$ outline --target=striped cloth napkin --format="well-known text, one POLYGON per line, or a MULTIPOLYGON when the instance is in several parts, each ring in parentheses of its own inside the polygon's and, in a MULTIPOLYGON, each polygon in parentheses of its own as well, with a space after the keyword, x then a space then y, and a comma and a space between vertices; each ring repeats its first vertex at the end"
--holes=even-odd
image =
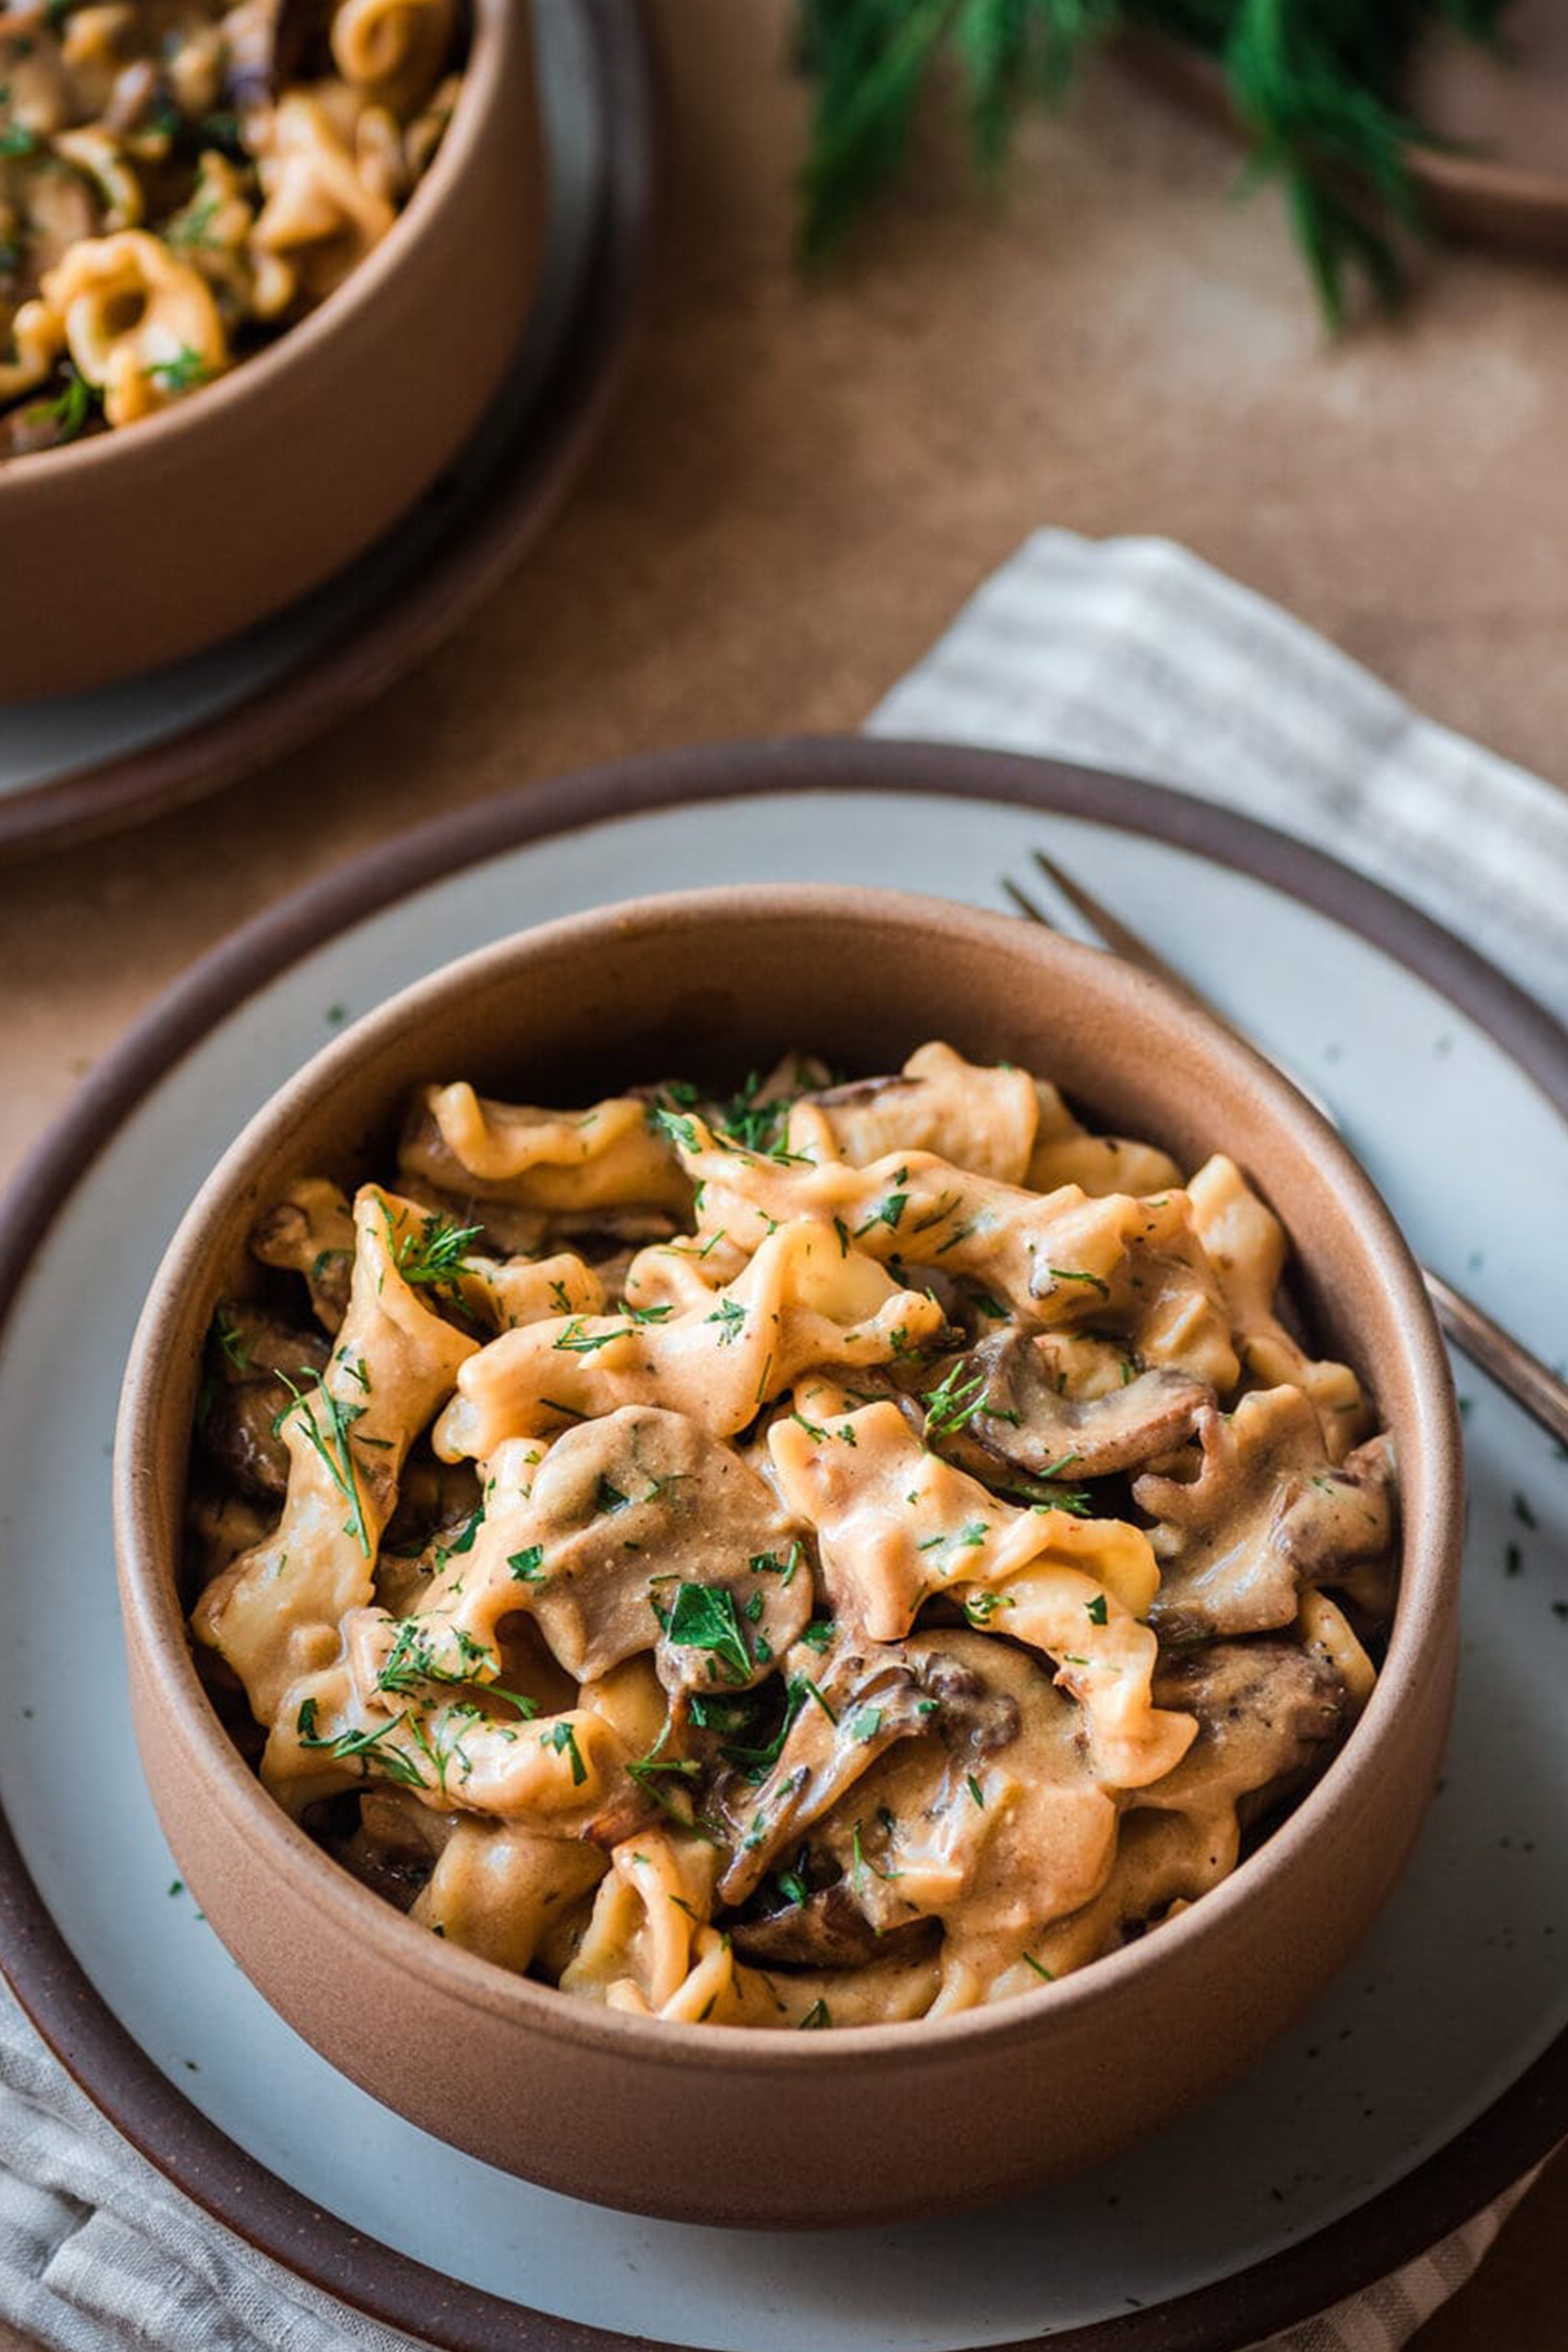
MULTIPOLYGON (((1096 543, 1051 530, 1036 535, 977 595, 932 654, 892 692, 870 721, 878 735, 946 738, 1055 754, 1161 779, 1320 843, 1464 933, 1558 1013, 1568 1016, 1568 797, 1414 714, 1389 691, 1299 624, 1173 546, 1138 539, 1096 543)), ((0 1985, 0 2318, 57 2352, 408 2352, 409 2339, 359 2316, 282 2272, 201 2215, 123 2143, 54 2063, 0 1985)), ((1524 2184, 1396 2276, 1284 2335, 1258 2352, 1395 2352, 1475 2271, 1524 2184)))

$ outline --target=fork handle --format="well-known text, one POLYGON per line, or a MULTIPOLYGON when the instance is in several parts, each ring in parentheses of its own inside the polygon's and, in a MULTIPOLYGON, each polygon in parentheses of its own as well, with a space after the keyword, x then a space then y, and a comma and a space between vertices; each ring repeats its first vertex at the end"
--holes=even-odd
POLYGON ((1428 1267, 1420 1270, 1439 1324, 1445 1335, 1514 1398, 1544 1429, 1568 1448, 1568 1384, 1550 1370, 1479 1306, 1428 1267))

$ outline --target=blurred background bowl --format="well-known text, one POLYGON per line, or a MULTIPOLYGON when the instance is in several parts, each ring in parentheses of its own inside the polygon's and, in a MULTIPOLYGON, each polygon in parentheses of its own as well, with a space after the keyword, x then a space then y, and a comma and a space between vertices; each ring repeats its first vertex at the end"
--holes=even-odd
POLYGON ((529 10, 512 0, 472 0, 472 40, 457 107, 434 163, 384 241, 325 303, 212 385, 137 424, 1 464, 0 702, 78 694, 182 659, 270 615, 327 579, 388 529, 454 458, 496 391, 531 306, 544 245, 545 161, 534 77, 529 10))

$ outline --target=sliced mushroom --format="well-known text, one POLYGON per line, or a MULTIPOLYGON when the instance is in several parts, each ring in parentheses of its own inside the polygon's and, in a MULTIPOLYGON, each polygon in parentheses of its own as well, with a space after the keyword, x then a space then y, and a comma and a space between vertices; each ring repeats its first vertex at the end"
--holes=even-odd
POLYGON ((1161 1635, 1234 1634, 1277 1629, 1294 1619, 1301 1585, 1332 1580, 1387 1556, 1394 1532, 1391 1466, 1387 1449, 1375 1442, 1336 1468, 1326 1459, 1317 1412, 1301 1390, 1288 1386, 1248 1394, 1229 1418, 1208 1410, 1199 1421, 1200 1460, 1190 1480, 1146 1473, 1134 1481, 1134 1500, 1156 1519, 1149 1537, 1163 1571, 1150 1616, 1161 1635))
POLYGON ((1314 1473, 1292 1493, 1281 1510, 1278 1533, 1279 1545, 1304 1582, 1333 1584, 1358 1575, 1362 1569, 1388 1559, 1395 1536, 1396 1494, 1392 1439, 1382 1433, 1353 1451, 1341 1464, 1314 1473))
POLYGON ((597 1676, 625 1657, 656 1646, 660 1678, 670 1690, 745 1689, 769 1674, 811 1615, 811 1572, 796 1528, 767 1485, 734 1451, 683 1416, 659 1408, 632 1406, 581 1425, 553 1443, 531 1490, 531 1521, 539 1538, 540 1560, 517 1588, 560 1661, 579 1677, 597 1676))
POLYGON ((963 1362, 960 1375, 968 1388, 977 1377, 985 1381, 980 1401, 968 1427, 968 1441, 980 1454, 1038 1478, 1049 1475, 1091 1479, 1141 1466, 1188 1440, 1202 1408, 1214 1406, 1213 1391, 1205 1384, 1175 1367, 1152 1367, 1125 1377, 1129 1361, 1115 1349, 1105 1350, 1117 1367, 1112 1384, 1083 1396, 1067 1393, 1066 1358, 1075 1344, 1052 1334, 1032 1336, 1009 1331, 981 1342, 963 1362))
POLYGON ((1111 1864, 1117 1808, 1099 1785, 1078 1710, 1027 1653, 991 1636, 956 1631, 921 1635, 902 1645, 925 1691, 938 1702, 921 1736, 894 1749, 817 1826, 813 1843, 839 1866, 860 1907, 885 1931, 913 1917, 936 1917, 944 1924, 944 2004, 957 2006, 982 1995, 1001 1956, 1012 1957, 1020 1940, 1092 1897, 1111 1864))
POLYGON ((341 1188, 323 1179, 299 1179, 255 1227, 250 1237, 251 1253, 263 1264, 300 1274, 307 1284, 313 1311, 327 1331, 335 1334, 343 1321, 349 1300, 355 1246, 355 1227, 349 1201, 341 1188))
POLYGON ((725 1929, 741 1958, 767 1966, 859 1967, 876 1960, 911 1956, 929 1948, 937 1939, 936 1922, 925 1918, 910 1918, 884 1930, 874 1924, 859 1907, 845 1879, 837 1876, 830 1885, 808 1893, 802 1900, 781 1899, 769 1907, 724 1920, 725 1929))
POLYGON ((371 1891, 406 1913, 427 1885, 456 1825, 456 1815, 435 1811, 410 1793, 394 1789, 370 1789, 357 1800, 358 1820, 349 1835, 323 1839, 333 1856, 371 1891))
POLYGON ((1288 1792, 1318 1776, 1348 1727, 1353 1712, 1345 1684, 1327 1658, 1291 1641, 1266 1638, 1239 1642, 1220 1642, 1164 1657, 1154 1687, 1161 1704, 1195 1716, 1199 1736, 1174 1772, 1139 1793, 1139 1804, 1197 1812, 1241 1809, 1242 1819, 1267 1810, 1288 1792))
POLYGON ((327 1348, 318 1335, 295 1328, 245 1302, 232 1301, 220 1305, 215 1322, 215 1345, 209 1353, 216 1382, 199 1431, 206 1450, 238 1491, 260 1501, 281 1500, 288 1483, 289 1454, 274 1425, 291 1402, 291 1387, 309 1386, 327 1362, 327 1348))
POLYGON ((863 1776, 883 1752, 896 1741, 930 1728, 942 1702, 922 1681, 906 1645, 841 1641, 823 1657, 804 1645, 785 1660, 789 1674, 800 1677, 808 1693, 785 1739, 779 1756, 759 1787, 739 1770, 719 1775, 713 1787, 713 1815, 730 1828, 734 1851, 719 1886, 725 1904, 743 1903, 781 1853, 863 1776))

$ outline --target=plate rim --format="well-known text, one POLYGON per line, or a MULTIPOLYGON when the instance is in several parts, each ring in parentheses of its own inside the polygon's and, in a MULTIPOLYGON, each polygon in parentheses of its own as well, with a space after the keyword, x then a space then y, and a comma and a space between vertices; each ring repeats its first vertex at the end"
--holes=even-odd
MULTIPOLYGON (((632 757, 532 783, 410 829, 273 906, 198 962, 140 1017, 23 1166, 0 1209, 0 1336, 32 1257, 74 1188, 137 1104, 210 1028, 306 954, 421 888, 508 850, 639 814, 795 791, 866 790, 990 801, 1089 821, 1158 840, 1287 891, 1394 956, 1483 1027, 1568 1119, 1568 1029, 1473 949, 1396 895, 1310 846, 1219 805, 1124 775, 1016 753, 902 739, 807 735, 703 744, 632 757)), ((99 2112, 192 2202, 303 2283, 453 2352, 668 2352, 668 2343, 548 2314, 447 2278, 322 2211, 199 2113, 143 2052, 75 1960, 33 1884, 0 1807, 0 1966, 27 2014, 99 2112)), ((1568 2034, 1562 2035, 1495 2101, 1409 2174, 1321 2230, 1229 2275, 1158 2304, 995 2349, 1004 2352, 1230 2352, 1313 2316, 1431 2248, 1550 2154, 1568 2129, 1568 2034)))
POLYGON ((333 624, 280 672, 215 712, 130 751, 90 760, 0 798, 0 861, 9 861, 163 815, 237 781, 242 776, 314 739, 434 651, 493 591, 549 528, 599 434, 621 385, 640 314, 658 197, 665 110, 662 72, 647 0, 577 0, 594 55, 605 149, 579 285, 523 433, 504 447, 427 564, 384 596, 354 624, 333 624), (498 480, 509 494, 491 502, 498 480))

